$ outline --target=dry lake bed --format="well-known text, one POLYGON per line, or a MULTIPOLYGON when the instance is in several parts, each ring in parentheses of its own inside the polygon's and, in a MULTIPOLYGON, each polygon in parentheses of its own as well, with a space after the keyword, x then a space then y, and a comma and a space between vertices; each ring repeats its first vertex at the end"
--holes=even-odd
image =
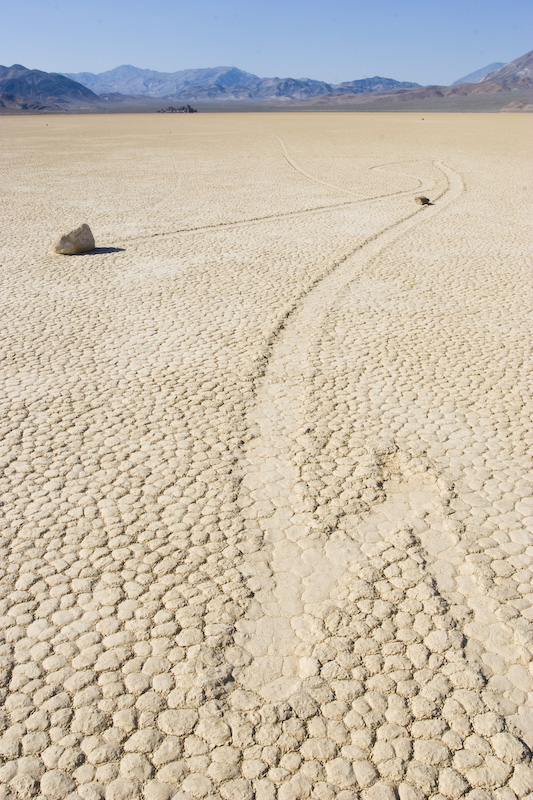
POLYGON ((531 261, 531 114, 249 114, 46 116, 2 118, 2 170, 0 536, 0 799, 169 800, 334 800, 510 800, 533 797, 533 566, 530 400, 527 391, 531 261), (80 257, 54 254, 58 237, 88 222, 98 249, 80 257))

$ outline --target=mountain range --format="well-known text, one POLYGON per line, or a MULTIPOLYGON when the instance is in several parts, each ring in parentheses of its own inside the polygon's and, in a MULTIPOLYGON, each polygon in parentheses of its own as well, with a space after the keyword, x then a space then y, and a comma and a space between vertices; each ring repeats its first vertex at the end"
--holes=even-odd
MULTIPOLYGON (((528 108, 533 99, 530 95, 533 88, 533 51, 502 66, 493 63, 457 81, 451 86, 421 86, 412 82, 402 82, 378 76, 335 84, 304 78, 263 78, 235 67, 220 67, 184 70, 172 73, 165 73, 124 65, 103 73, 48 73, 38 70, 31 70, 17 64, 10 67, 0 66, 0 108, 11 114, 14 110, 37 111, 54 111, 84 109, 98 111, 122 108, 154 110, 158 99, 201 102, 213 108, 220 107, 275 108, 297 106, 304 108, 348 108, 374 102, 379 109, 389 102, 394 109, 400 103, 406 111, 408 103, 417 107, 421 103, 478 96, 476 108, 482 111, 479 96, 502 95, 500 102, 491 101, 491 109, 505 108, 510 100, 514 108, 528 108)), ((468 110, 463 100, 462 110, 468 110)))
POLYGON ((303 78, 263 78, 235 67, 221 67, 185 70, 172 73, 165 73, 124 65, 100 74, 86 73, 65 73, 66 77, 78 82, 98 94, 117 93, 124 95, 186 100, 234 100, 303 99, 329 94, 357 94, 365 92, 384 91, 402 88, 412 88, 420 85, 412 82, 401 82, 388 78, 376 77, 333 85, 320 81, 303 78))

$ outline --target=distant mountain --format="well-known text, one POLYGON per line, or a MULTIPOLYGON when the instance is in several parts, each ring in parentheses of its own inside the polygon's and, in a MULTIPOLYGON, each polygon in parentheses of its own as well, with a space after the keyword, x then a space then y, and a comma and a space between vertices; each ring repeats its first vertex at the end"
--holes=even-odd
POLYGON ((31 70, 17 64, 10 67, 0 66, 0 93, 16 98, 8 101, 15 104, 20 102, 41 107, 58 107, 58 103, 62 106, 90 107, 99 104, 99 99, 97 95, 84 86, 62 75, 55 73, 48 73, 38 70, 31 70))
POLYGON ((20 65, 9 67, 0 66, 0 111, 7 113, 14 111, 65 111, 83 108, 96 110, 159 110, 159 99, 184 102, 201 101, 204 108, 226 107, 243 109, 322 108, 332 107, 349 109, 353 106, 397 109, 450 108, 482 110, 529 110, 533 99, 533 50, 472 83, 456 83, 451 86, 425 86, 378 76, 335 84, 304 78, 262 78, 234 67, 219 67, 164 73, 125 65, 104 73, 57 74, 28 69, 20 65))
POLYGON ((193 100, 290 99, 304 99, 334 93, 352 94, 390 90, 396 88, 411 88, 419 85, 411 82, 399 82, 392 79, 376 77, 333 85, 318 80, 286 78, 262 78, 234 67, 221 67, 185 70, 172 73, 165 73, 124 65, 100 74, 86 73, 64 73, 67 77, 82 84, 98 94, 115 93, 171 99, 193 100))
POLYGON ((430 85, 426 86, 371 93, 362 93, 350 96, 338 94, 324 96, 318 99, 317 105, 327 106, 352 105, 356 106, 370 102, 377 104, 395 103, 398 107, 411 103, 417 104, 427 101, 438 101, 442 99, 486 95, 491 95, 508 92, 507 88, 494 83, 488 82, 475 84, 462 84, 455 86, 446 86, 430 85))
POLYGON ((507 89, 529 89, 533 88, 533 50, 510 62, 501 68, 485 77, 481 82, 482 83, 489 81, 507 89))
POLYGON ((401 89, 407 89, 420 87, 420 84, 409 82, 400 82, 393 79, 376 76, 374 77, 351 81, 331 86, 331 89, 334 94, 356 94, 391 91, 401 89))
MULTIPOLYGON (((533 50, 487 75, 476 83, 456 83, 450 86, 441 86, 433 85, 403 89, 385 90, 370 96, 377 106, 394 105, 398 107, 409 103, 414 107, 419 107, 421 103, 434 105, 442 100, 449 106, 455 102, 458 107, 465 109, 469 101, 474 108, 479 108, 484 104, 497 110, 528 110, 531 103, 531 91, 533 87, 533 50), (495 96, 512 94, 510 92, 519 92, 521 97, 503 97, 498 101, 495 96)), ((316 103, 322 106, 335 106, 346 105, 346 99, 353 105, 369 104, 369 95, 350 98, 343 97, 338 91, 334 95, 323 97, 316 103)))
POLYGON ((233 67, 224 67, 184 70, 172 73, 157 72, 153 70, 136 68, 130 65, 124 65, 99 74, 85 72, 77 74, 65 73, 65 76, 82 84, 98 94, 113 93, 134 96, 169 97, 194 85, 205 87, 216 86, 222 89, 236 85, 253 88, 261 79, 256 76, 233 67))
POLYGON ((489 74, 505 66, 505 62, 494 62, 467 75, 453 82, 451 85, 454 86, 467 83, 477 83, 489 74))

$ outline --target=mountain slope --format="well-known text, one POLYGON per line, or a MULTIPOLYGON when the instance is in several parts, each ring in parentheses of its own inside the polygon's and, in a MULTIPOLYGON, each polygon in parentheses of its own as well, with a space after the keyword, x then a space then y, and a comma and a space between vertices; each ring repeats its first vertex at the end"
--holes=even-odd
POLYGON ((33 101, 26 97, 10 93, 0 92, 0 109, 5 109, 15 111, 30 111, 28 112, 59 111, 63 108, 57 103, 33 101))
POLYGON ((489 81, 499 85, 507 89, 526 89, 533 88, 533 50, 510 62, 498 70, 486 76, 481 82, 489 81))
POLYGON ((505 66, 505 62, 494 62, 467 75, 453 82, 451 85, 454 86, 467 83, 477 83, 489 74, 505 66))
POLYGON ((0 66, 0 92, 24 98, 27 101, 47 105, 54 105, 59 102, 67 106, 72 105, 79 107, 96 105, 99 101, 98 96, 83 85, 56 73, 48 73, 38 70, 30 70, 19 64, 15 64, 10 67, 0 66))

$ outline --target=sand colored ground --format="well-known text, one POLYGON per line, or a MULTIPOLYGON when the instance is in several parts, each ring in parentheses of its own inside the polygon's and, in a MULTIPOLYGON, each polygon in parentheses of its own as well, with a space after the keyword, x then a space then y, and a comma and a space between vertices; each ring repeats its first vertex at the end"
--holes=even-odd
POLYGON ((219 800, 423 800, 510 800, 533 797, 532 563, 531 432, 526 384, 531 234, 530 117, 486 115, 338 114, 35 117, 2 119, 1 424, 0 797, 84 800, 219 800), (56 239, 84 221, 91 225, 99 250, 77 258, 53 254, 56 239), (419 193, 434 201, 426 208, 413 203, 419 193))

